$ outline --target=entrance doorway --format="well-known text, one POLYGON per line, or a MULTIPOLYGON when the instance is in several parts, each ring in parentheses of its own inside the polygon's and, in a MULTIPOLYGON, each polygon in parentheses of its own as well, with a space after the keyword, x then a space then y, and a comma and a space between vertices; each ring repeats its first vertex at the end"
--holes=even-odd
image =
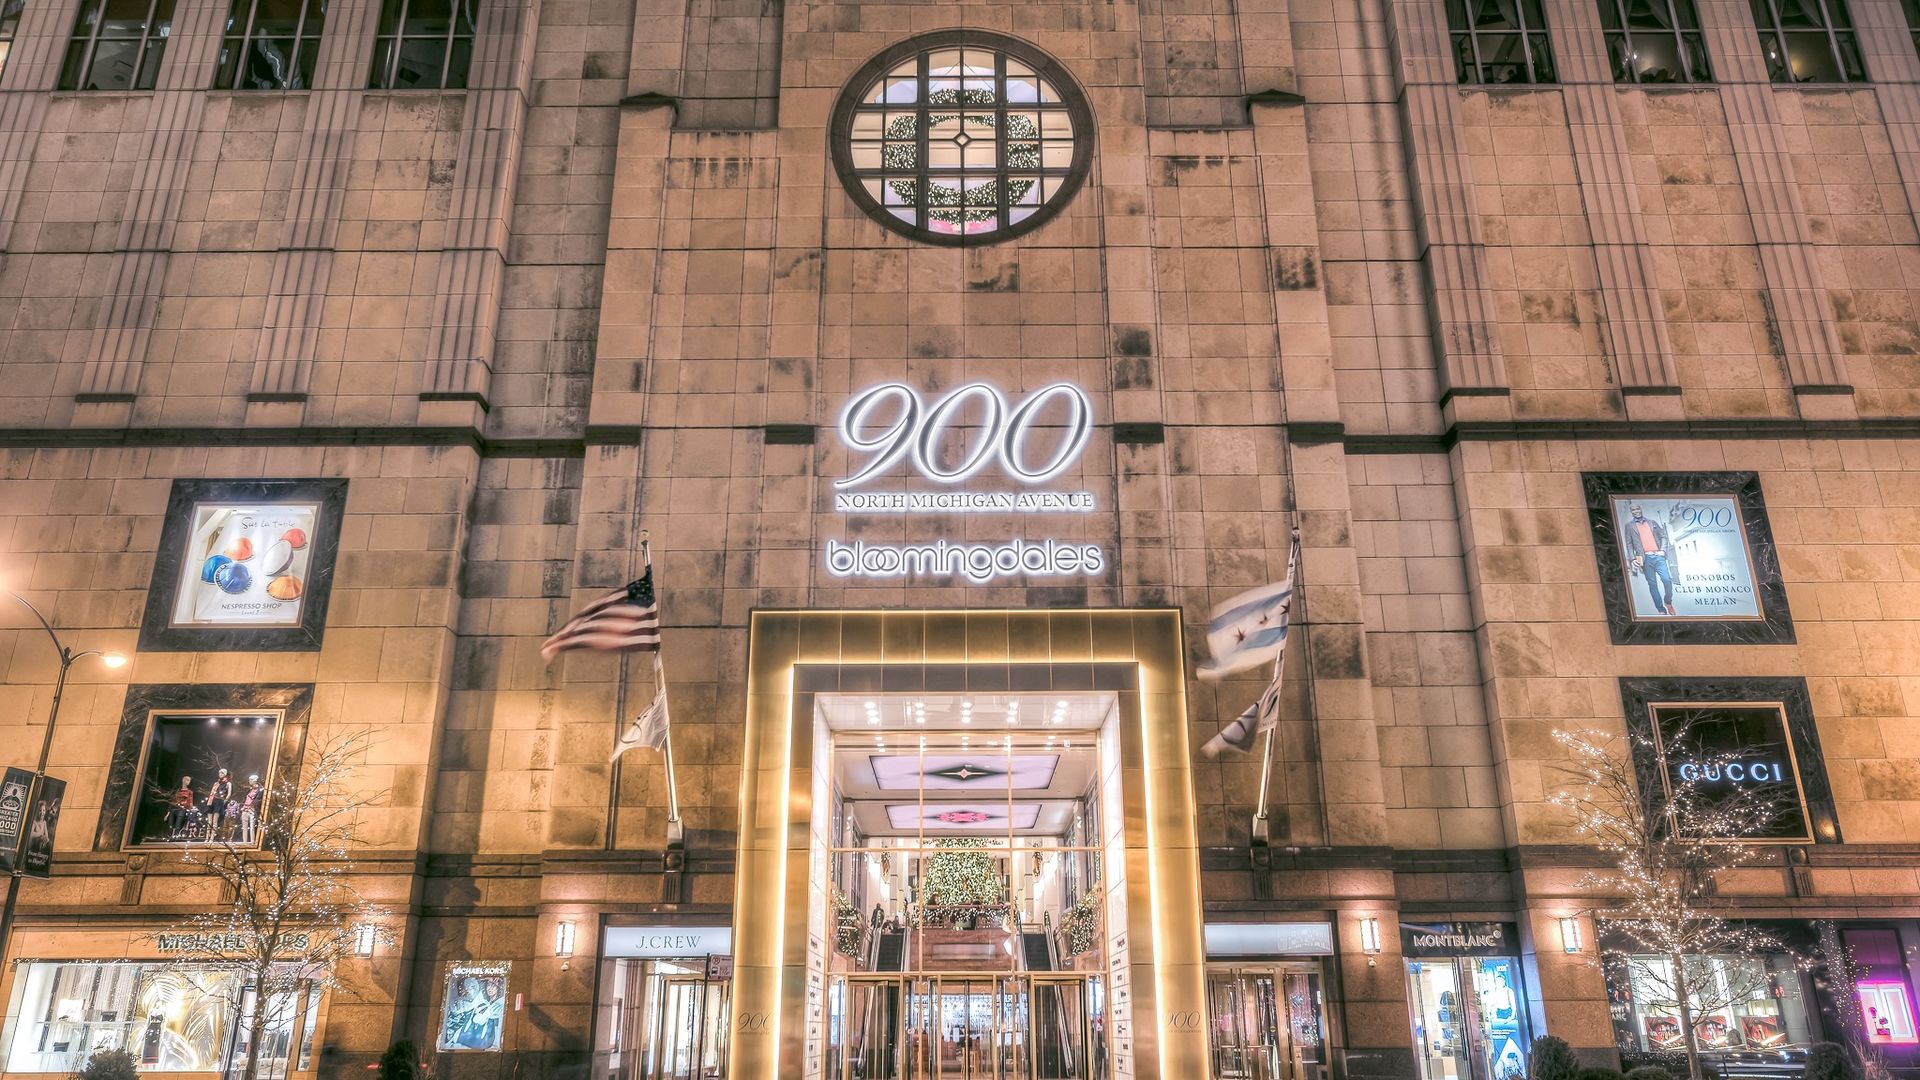
MULTIPOLYGON (((829 994, 842 994, 842 1019, 851 1022, 855 976, 965 980, 1079 978, 1092 1032, 1083 1070, 1089 1074, 1184 1080, 1208 1075, 1204 945, 1184 688, 1186 658, 1178 609, 1166 608, 1046 610, 755 610, 750 621, 734 909, 729 1080, 819 1079, 827 1074, 829 994)), ((998 984, 989 1004, 968 1004, 968 1029, 981 1009, 1021 1017, 1020 995, 998 984)), ((897 1009, 932 1009, 927 995, 901 981, 897 1009)), ((1031 1032, 1024 1037, 1030 1070, 1046 1066, 1031 1032)), ((1029 1032, 1044 1008, 1036 995, 1024 1005, 1029 1032)))
POLYGON ((817 729, 830 747, 815 783, 831 874, 829 919, 820 959, 827 988, 821 1064, 829 1080, 1098 1080, 1106 1075, 1107 902, 1124 859, 1108 857, 1108 816, 1118 772, 1111 736, 1119 711, 1115 692, 1086 690, 1063 693, 821 693, 815 703, 817 729))
POLYGON ((616 961, 611 983, 612 1039, 601 1076, 611 1080, 719 1080, 724 1077, 727 1052, 728 982, 707 979, 705 958, 680 960, 624 959, 616 961))
POLYGON ((1327 1074, 1320 968, 1315 963, 1210 966, 1207 981, 1215 1080, 1321 1080, 1327 1074))
POLYGON ((1528 1043, 1526 997, 1518 957, 1461 957, 1417 959, 1406 961, 1409 1001, 1422 1080, 1508 1080, 1525 1074, 1528 1043))
POLYGON ((826 1075, 830 1080, 1098 1080, 1106 1075, 1099 976, 1054 974, 999 975, 990 977, 837 974, 828 995, 826 1075))

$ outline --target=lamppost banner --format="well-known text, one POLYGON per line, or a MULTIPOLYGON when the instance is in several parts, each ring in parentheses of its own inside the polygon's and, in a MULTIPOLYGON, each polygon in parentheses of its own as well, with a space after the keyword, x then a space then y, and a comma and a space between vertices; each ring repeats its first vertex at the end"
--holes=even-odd
POLYGON ((20 853, 19 872, 27 876, 42 878, 50 877, 55 835, 64 797, 65 781, 54 777, 40 776, 27 806, 25 840, 20 853))
POLYGON ((17 871, 27 809, 33 781, 33 772, 9 766, 0 777, 0 873, 10 874, 17 871))

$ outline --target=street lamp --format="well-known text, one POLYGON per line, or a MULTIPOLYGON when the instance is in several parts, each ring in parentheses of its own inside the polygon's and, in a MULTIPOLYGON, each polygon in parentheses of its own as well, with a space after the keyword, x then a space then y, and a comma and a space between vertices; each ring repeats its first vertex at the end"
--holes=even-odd
MULTIPOLYGON (((35 617, 53 644, 60 660, 60 668, 56 681, 49 715, 35 772, 35 781, 44 776, 50 755, 60 704, 69 672, 75 662, 88 656, 98 656, 106 668, 117 669, 127 664, 127 658, 120 653, 98 650, 74 651, 64 645, 45 616, 25 598, 17 594, 10 594, 35 617)), ((16 906, 21 870, 16 861, 8 880, 4 906, 0 908, 0 956, 4 956, 10 941, 11 926, 16 906)))

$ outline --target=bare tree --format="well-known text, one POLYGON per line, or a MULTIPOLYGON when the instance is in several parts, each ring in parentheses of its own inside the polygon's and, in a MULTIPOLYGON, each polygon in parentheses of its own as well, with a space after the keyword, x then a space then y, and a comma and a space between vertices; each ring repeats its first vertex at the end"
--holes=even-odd
POLYGON ((338 961, 353 954, 358 935, 388 936, 377 920, 378 910, 360 893, 352 872, 363 807, 384 801, 387 792, 365 792, 351 784, 375 738, 366 728, 309 748, 304 767, 273 778, 257 811, 258 828, 250 839, 242 830, 214 825, 205 841, 187 846, 181 858, 220 882, 223 900, 212 910, 192 915, 157 935, 174 955, 175 969, 202 983, 201 992, 226 995, 236 1022, 246 1024, 247 1042, 243 1080, 256 1080, 269 1029, 290 1028, 289 1057, 296 1056, 304 1036, 304 1018, 323 993, 338 986, 338 961))
MULTIPOLYGON (((1569 814, 1568 828, 1584 843, 1600 849, 1609 867, 1584 874, 1579 885, 1610 904, 1594 911, 1596 922, 1632 942, 1632 950, 1596 950, 1614 977, 1630 979, 1636 994, 1653 993, 1643 1004, 1672 1009, 1677 1014, 1691 1080, 1702 1078, 1697 1023, 1767 991, 1767 957, 1785 952, 1784 944, 1750 924, 1730 918, 1714 898, 1717 875, 1759 861, 1762 851, 1751 839, 1765 834, 1784 809, 1778 800, 1753 787, 1731 784, 1711 793, 1702 790, 1704 780, 1671 775, 1665 782, 1636 784, 1634 752, 1647 761, 1661 761, 1653 736, 1637 733, 1624 740, 1586 732, 1555 732, 1555 739, 1569 751, 1570 763, 1558 767, 1568 778, 1547 800, 1569 814)), ((1702 753, 1686 773, 1692 778, 1718 777, 1735 758, 1702 753)))

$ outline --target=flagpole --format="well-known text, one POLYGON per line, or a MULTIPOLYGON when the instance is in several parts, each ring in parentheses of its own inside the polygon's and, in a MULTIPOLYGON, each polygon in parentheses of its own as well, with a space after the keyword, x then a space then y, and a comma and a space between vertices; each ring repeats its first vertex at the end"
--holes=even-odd
MULTIPOLYGON (((1255 843, 1264 846, 1270 842, 1269 791, 1275 737, 1278 728, 1277 724, 1265 732, 1263 746, 1257 807, 1252 824, 1252 838, 1255 843)), ((1274 662, 1273 679, 1279 679, 1284 652, 1274 662)))
MULTIPOLYGON (((683 842, 684 836, 677 794, 677 781, 672 748, 672 725, 669 711, 665 732, 663 751, 669 804, 666 828, 666 839, 669 847, 677 847, 683 842)), ((667 692, 660 652, 655 651, 656 695, 664 699, 667 692)))
MULTIPOLYGON (((1263 746, 1257 807, 1251 826, 1251 835, 1254 843, 1265 847, 1270 841, 1269 791, 1275 738, 1278 728, 1277 722, 1265 732, 1263 746)), ((1294 595, 1289 604, 1297 610, 1302 595, 1297 565, 1299 530, 1297 524, 1291 529, 1288 571, 1288 580, 1294 595)), ((1284 650, 1275 657, 1272 679, 1278 682, 1285 654, 1284 650)), ((1290 613, 1288 623, 1294 622, 1290 613)), ((1313 678, 1310 671, 1307 678, 1313 678)))

